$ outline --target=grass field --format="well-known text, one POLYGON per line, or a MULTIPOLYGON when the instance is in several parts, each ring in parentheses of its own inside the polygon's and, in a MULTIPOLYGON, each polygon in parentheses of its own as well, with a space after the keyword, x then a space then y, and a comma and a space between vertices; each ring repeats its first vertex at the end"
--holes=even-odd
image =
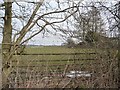
POLYGON ((82 52, 94 52, 94 50, 89 48, 85 49, 87 48, 82 49, 84 48, 75 47, 77 48, 69 48, 65 46, 29 46, 31 47, 26 47, 25 52, 26 53, 69 53, 82 52))
POLYGON ((84 67, 89 68, 90 64, 95 60, 96 60, 96 54, 87 54, 90 53, 96 53, 96 50, 95 49, 83 48, 85 49, 79 48, 70 48, 63 46, 30 46, 32 47, 27 47, 24 52, 25 54, 29 54, 27 55, 14 55, 13 61, 12 64, 14 66, 25 67, 23 68, 27 67, 31 68, 36 67, 39 69, 44 71, 46 68, 47 67, 48 67, 53 70, 54 69, 60 68, 58 69, 63 71, 66 66, 67 65, 71 66, 75 64, 79 67, 76 68, 86 68, 84 67), (56 54, 54 55, 44 55, 45 54, 56 54), (74 53, 79 53, 81 54, 74 55, 74 53), (43 54, 43 55, 39 55, 39 54, 43 54), (59 55, 56 55, 57 54, 59 55))
MULTIPOLYGON (((29 46, 28 48, 27 46, 24 52, 25 54, 29 54, 27 55, 14 55, 12 63, 12 66, 16 67, 16 66, 20 68, 28 68, 28 67, 32 69, 39 70, 37 71, 42 71, 47 70, 47 71, 59 69, 59 71, 64 71, 64 70, 68 64, 70 68, 71 69, 76 68, 76 70, 85 70, 92 71, 92 69, 96 67, 97 63, 99 64, 100 60, 105 60, 102 62, 107 63, 108 56, 108 52, 107 50, 91 48, 70 48, 63 46, 29 46), (76 55, 73 53, 81 53, 83 54, 78 54, 76 55), (96 53, 94 54, 87 54, 89 53, 96 53), (50 54, 52 55, 49 55, 50 54), (57 54, 59 55, 56 55, 57 54), (73 67, 74 66, 76 67, 73 67)), ((115 56, 116 50, 109 50, 110 54, 111 52, 111 57, 115 56)))
MULTIPOLYGON (((55 85, 53 86, 57 86, 56 84, 60 82, 61 79, 60 87, 65 85, 63 84, 70 83, 71 78, 69 78, 66 76, 65 78, 60 76, 57 77, 57 75, 63 75, 70 72, 75 70, 78 71, 87 71, 90 73, 92 73, 92 75, 89 79, 84 77, 77 78, 77 85, 81 87, 81 86, 86 87, 91 87, 92 82, 96 82, 101 84, 105 79, 102 77, 101 76, 108 72, 110 67, 115 67, 114 64, 116 59, 116 56, 118 51, 116 50, 111 49, 107 50, 108 49, 92 48, 70 48, 63 46, 30 46, 26 47, 24 52, 23 55, 14 55, 12 59, 12 63, 13 69, 14 70, 9 77, 10 79, 10 83, 12 84, 13 82, 13 86, 16 87, 14 83, 18 83, 21 87, 26 87, 24 83, 26 83, 28 86, 30 81, 31 84, 32 82, 32 87, 36 87, 36 85, 34 86, 33 84, 38 82, 40 79, 38 87, 41 87, 42 83, 44 85, 52 86, 51 84, 55 85), (49 79, 51 80, 49 84, 45 81, 46 82, 41 81, 45 78, 49 79), (114 62, 114 63, 111 64, 111 62, 114 62), (99 78, 103 78, 104 79, 99 79, 99 78), (16 81, 18 78, 18 82, 16 81), (98 80, 99 81, 94 81, 96 80, 98 80)), ((112 76, 108 77, 110 75, 106 75, 105 78, 112 78, 110 77, 112 76)), ((108 83, 109 86, 109 82, 105 82, 108 83)), ((75 82, 73 81, 72 81, 73 83, 75 82)), ((69 84, 72 85, 74 84, 69 84)))

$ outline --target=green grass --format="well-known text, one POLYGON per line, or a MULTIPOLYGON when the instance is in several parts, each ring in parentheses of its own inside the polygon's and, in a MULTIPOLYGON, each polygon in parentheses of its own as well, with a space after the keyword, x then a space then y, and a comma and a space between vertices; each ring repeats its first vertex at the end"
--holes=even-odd
MULTIPOLYGON (((49 68, 56 69, 56 67, 59 67, 60 69, 64 69, 67 64, 71 65, 74 64, 78 64, 79 68, 81 66, 85 67, 91 65, 89 64, 95 60, 88 60, 91 59, 95 59, 96 57, 96 55, 92 54, 94 55, 85 54, 81 54, 79 55, 14 55, 12 65, 15 66, 29 66, 27 67, 32 66, 40 66, 40 69, 45 69, 47 65, 49 68), (87 60, 81 60, 83 59, 89 59, 87 60)), ((34 46, 36 47, 31 46, 33 47, 28 47, 25 49, 25 53, 28 54, 39 54, 54 53, 94 53, 95 51, 95 49, 83 48, 85 49, 81 48, 71 48, 60 46, 62 47, 58 46, 43 46, 45 47, 41 46, 38 47, 34 46)))
POLYGON ((25 50, 25 53, 73 53, 77 52, 75 53, 80 52, 94 52, 93 49, 88 49, 74 48, 70 48, 63 46, 40 46, 36 47, 32 46, 31 47, 27 47, 25 50))

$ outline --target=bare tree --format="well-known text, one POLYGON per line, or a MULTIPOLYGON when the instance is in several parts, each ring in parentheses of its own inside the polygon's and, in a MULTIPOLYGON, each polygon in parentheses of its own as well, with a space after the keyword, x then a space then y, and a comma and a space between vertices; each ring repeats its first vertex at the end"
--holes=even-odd
MULTIPOLYGON (((97 58, 100 58, 98 60, 99 65, 101 65, 100 67, 95 65, 93 66, 95 66, 94 70, 95 72, 99 72, 99 76, 96 76, 96 78, 94 82, 94 87, 113 87, 118 88, 119 84, 118 82, 119 78, 118 74, 119 71, 118 66, 120 65, 119 62, 119 30, 120 20, 119 16, 120 6, 120 2, 115 3, 110 5, 110 2, 108 6, 107 7, 106 3, 100 2, 99 4, 98 2, 95 4, 99 5, 95 8, 92 6, 89 7, 93 7, 90 11, 89 9, 85 10, 90 12, 86 13, 80 13, 77 18, 76 15, 77 17, 77 13, 73 14, 74 20, 78 21, 78 25, 75 26, 79 29, 81 29, 77 31, 80 32, 83 34, 84 30, 86 30, 85 32, 86 34, 86 31, 91 31, 88 34, 89 37, 87 37, 90 41, 90 38, 94 38, 95 36, 93 32, 98 33, 98 38, 99 43, 95 43, 95 45, 101 46, 97 48, 95 47, 97 49, 103 48, 105 49, 101 52, 102 54, 98 54, 97 58), (98 9, 101 14, 102 12, 102 20, 104 17, 104 21, 99 22, 101 17, 99 17, 93 18, 97 15, 93 15, 96 14, 96 10, 93 9, 98 9), (102 22, 105 22, 105 27, 101 27, 104 26, 104 23, 102 22), (112 47, 111 46, 117 47, 115 49, 112 47), (99 70, 95 69, 99 67, 99 70), (105 57, 102 56, 104 56, 103 54, 105 54, 105 57), (112 34, 112 35, 110 34, 111 32, 112 34), (115 52, 114 53, 114 54, 111 53, 115 52), (116 51, 111 51, 114 50, 116 51), (103 52, 104 51, 106 52, 103 52)), ((81 33, 78 33, 78 37, 80 34, 81 33)), ((98 12, 98 16, 100 15, 98 12)), ((65 31, 68 32, 68 30, 65 31)), ((88 8, 87 5, 86 7, 88 8)), ((74 30, 72 33, 73 34, 74 30)), ((71 23, 70 21, 69 23, 71 23)), ((63 33, 65 33, 64 31, 63 33)), ((93 41, 92 39, 91 41, 93 41)), ((67 33, 66 34, 67 36, 67 33)))
MULTIPOLYGON (((13 54, 18 50, 19 46, 24 44, 40 33, 51 32, 47 27, 48 26, 52 27, 56 32, 58 31, 62 32, 61 36, 67 35, 69 36, 73 35, 75 30, 64 29, 64 28, 59 25, 59 24, 64 22, 67 21, 66 23, 71 23, 74 19, 78 20, 79 23, 80 21, 80 25, 82 28, 82 29, 79 27, 81 29, 77 31, 80 32, 81 32, 80 30, 83 30, 83 38, 85 35, 87 27, 88 28, 95 28, 92 30, 96 31, 97 29, 95 20, 91 27, 87 26, 82 26, 83 25, 90 25, 89 19, 92 19, 87 16, 87 15, 79 13, 79 4, 80 4, 82 0, 81 1, 77 3, 72 0, 73 1, 69 0, 64 1, 56 0, 57 1, 53 3, 55 4, 56 2, 56 6, 51 6, 49 0, 45 2, 45 0, 40 0, 40 2, 39 3, 31 2, 26 2, 25 4, 20 2, 5 2, 2 4, 0 4, 0 7, 4 7, 2 9, 6 8, 5 9, 5 13, 4 17, 0 17, 3 19, 4 26, 0 26, 0 28, 3 28, 3 32, 2 51, 3 65, 2 69, 3 83, 3 87, 5 87, 7 83, 7 78, 11 72, 13 68, 11 66, 11 62, 13 54), (80 17, 78 17, 76 18, 75 16, 77 11, 80 17), (17 9, 12 8, 15 4, 17 7, 17 9), (31 33, 30 35, 28 34, 31 33), (17 22, 17 26, 16 24, 17 22)), ((101 7, 105 7, 115 18, 114 19, 118 22, 119 22, 119 16, 118 15, 113 13, 110 9, 104 6, 101 7), (117 21, 116 19, 117 17, 117 21)), ((92 17, 92 11, 90 11, 90 17, 92 17)), ((117 22, 117 28, 119 25, 119 23, 118 24, 117 22)), ((73 25, 72 23, 71 27, 73 25)), ((101 5, 103 5, 102 3, 101 5)), ((95 9, 94 7, 93 9, 95 9)), ((4 13, 4 10, 3 11, 4 13)), ((96 14, 96 11, 95 12, 96 14)))
MULTIPOLYGON (((85 6, 87 5, 83 5, 83 8, 80 8, 84 10, 83 11, 81 10, 80 12, 80 9, 78 15, 74 15, 74 19, 75 19, 77 23, 76 22, 75 26, 78 31, 78 35, 79 33, 82 34, 78 36, 82 37, 83 40, 86 41, 85 38, 86 40, 87 33, 91 32, 90 31, 95 33, 99 33, 100 35, 104 35, 105 37, 105 28, 104 21, 102 19, 102 15, 101 17, 100 11, 96 5, 95 6, 96 3, 93 4, 87 7, 85 6)), ((90 37, 92 41, 93 40, 92 37, 91 36, 89 37, 88 35, 88 39, 90 39, 90 37)))
POLYGON ((39 0, 41 1, 39 3, 29 2, 25 3, 28 5, 34 6, 33 7, 30 11, 29 7, 31 6, 27 7, 23 5, 19 3, 21 2, 9 2, 9 0, 0 5, 5 7, 5 16, 3 17, 4 21, 3 35, 2 46, 2 55, 3 61, 2 74, 3 78, 2 78, 3 83, 3 87, 5 87, 7 83, 7 78, 11 72, 12 70, 11 64, 11 60, 13 55, 20 45, 24 44, 25 43, 35 36, 43 31, 45 31, 47 26, 51 26, 55 24, 64 22, 65 21, 75 13, 76 13, 78 9, 77 10, 77 5, 71 6, 72 5, 66 6, 66 7, 62 9, 60 8, 61 6, 64 2, 58 2, 59 0, 57 2, 58 8, 56 8, 57 6, 55 8, 51 8, 51 10, 48 9, 51 7, 51 6, 43 0, 39 0), (16 22, 21 22, 20 26, 19 25, 17 25, 22 28, 15 28, 15 27, 12 22, 12 19, 14 22, 16 18, 17 19, 16 22), (15 4, 18 6, 20 12, 18 14, 17 11, 12 8, 12 5, 15 4), (28 33, 30 32, 34 32, 29 37, 25 38, 28 33), (58 19, 59 17, 56 15, 60 14, 63 16, 58 19), (37 30, 34 30, 34 27, 37 27, 37 30), (44 13, 42 10, 42 9, 46 10, 44 13), (52 20, 52 16, 54 16, 53 18, 52 20), (49 19, 45 18, 48 17, 49 19), (13 32, 14 33, 14 37, 13 34, 13 32), (13 39, 12 37, 13 36, 13 39))

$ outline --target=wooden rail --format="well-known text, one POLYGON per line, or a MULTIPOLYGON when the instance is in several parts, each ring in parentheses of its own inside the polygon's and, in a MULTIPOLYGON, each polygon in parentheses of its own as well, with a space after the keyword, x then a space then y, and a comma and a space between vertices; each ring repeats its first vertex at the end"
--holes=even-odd
POLYGON ((19 54, 13 54, 16 55, 75 55, 86 54, 90 55, 91 54, 98 54, 93 52, 91 53, 35 53, 31 54, 27 53, 19 54))
MULTIPOLYGON (((54 62, 61 61, 68 61, 81 60, 98 60, 94 58, 80 58, 76 59, 72 58, 74 59, 61 59, 49 60, 29 60, 29 62, 41 62, 52 61, 56 61, 54 62)), ((18 62, 18 60, 12 60, 12 62, 18 62)))

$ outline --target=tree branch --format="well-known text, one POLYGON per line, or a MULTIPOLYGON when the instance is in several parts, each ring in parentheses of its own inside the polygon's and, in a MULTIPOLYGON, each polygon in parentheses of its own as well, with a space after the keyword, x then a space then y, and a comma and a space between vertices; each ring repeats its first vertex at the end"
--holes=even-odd
MULTIPOLYGON (((17 39, 15 43, 17 44, 21 44, 20 43, 28 31, 30 31, 30 30, 37 22, 39 20, 45 16, 51 14, 59 13, 64 12, 65 12, 70 9, 73 8, 77 8, 77 6, 72 6, 74 7, 70 7, 59 11, 55 11, 47 13, 44 14, 40 16, 33 22, 32 21, 34 19, 35 15, 36 14, 33 14, 34 16, 31 16, 31 20, 30 19, 25 27, 24 26, 20 33, 20 35, 17 39)), ((60 23, 64 21, 68 18, 73 14, 78 11, 76 9, 76 11, 72 13, 72 14, 68 16, 64 19, 60 21, 54 22, 51 23, 47 22, 47 26, 49 23, 49 25, 55 23, 60 23)))

